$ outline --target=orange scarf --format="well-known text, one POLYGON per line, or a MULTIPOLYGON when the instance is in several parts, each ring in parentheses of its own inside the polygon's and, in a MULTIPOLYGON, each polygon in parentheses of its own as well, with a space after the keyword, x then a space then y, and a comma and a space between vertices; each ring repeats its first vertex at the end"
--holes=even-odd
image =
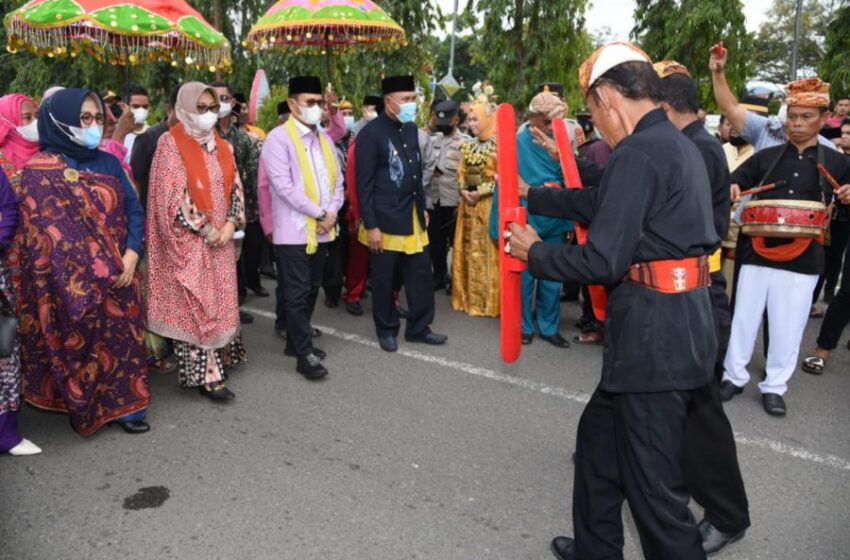
MULTIPOLYGON (((190 195, 198 210, 205 213, 211 212, 213 208, 210 180, 210 176, 206 167, 202 146, 199 142, 187 134, 183 124, 180 123, 169 130, 174 138, 186 170, 190 195)), ((217 158, 222 172, 225 201, 229 208, 236 171, 235 162, 228 143, 220 137, 216 130, 215 137, 217 158)))

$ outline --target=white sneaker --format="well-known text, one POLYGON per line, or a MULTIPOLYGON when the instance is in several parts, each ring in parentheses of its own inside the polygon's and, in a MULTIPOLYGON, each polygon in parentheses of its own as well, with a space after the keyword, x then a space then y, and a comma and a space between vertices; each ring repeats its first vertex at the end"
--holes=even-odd
POLYGON ((8 453, 13 456, 27 456, 39 454, 42 452, 42 449, 37 446, 32 442, 24 438, 21 443, 20 443, 9 451, 8 453))

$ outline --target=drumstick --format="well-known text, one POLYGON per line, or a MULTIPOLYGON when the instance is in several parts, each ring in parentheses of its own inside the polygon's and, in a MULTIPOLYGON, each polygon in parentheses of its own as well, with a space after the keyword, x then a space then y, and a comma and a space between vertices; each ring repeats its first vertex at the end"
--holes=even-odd
POLYGON ((740 198, 761 193, 767 191, 771 190, 779 186, 781 186, 786 182, 783 180, 769 184, 747 190, 740 193, 740 198))
POLYGON ((821 163, 817 163, 817 169, 832 187, 836 192, 840 190, 841 186, 829 172, 821 163))

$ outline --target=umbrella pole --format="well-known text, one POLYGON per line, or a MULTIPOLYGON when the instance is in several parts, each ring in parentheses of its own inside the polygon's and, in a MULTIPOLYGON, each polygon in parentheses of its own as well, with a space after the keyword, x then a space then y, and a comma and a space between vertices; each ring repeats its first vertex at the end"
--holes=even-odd
POLYGON ((326 58, 328 78, 328 82, 333 83, 332 55, 332 50, 329 45, 326 50, 326 58))
POLYGON ((124 90, 122 93, 122 100, 129 104, 129 97, 128 95, 130 87, 130 68, 129 64, 124 66, 124 90), (126 95, 127 99, 123 99, 126 95))

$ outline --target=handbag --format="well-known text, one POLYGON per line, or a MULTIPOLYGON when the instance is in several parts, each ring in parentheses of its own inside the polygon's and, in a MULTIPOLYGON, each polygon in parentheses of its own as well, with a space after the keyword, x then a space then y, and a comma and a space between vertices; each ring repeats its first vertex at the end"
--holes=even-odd
POLYGON ((0 358, 7 358, 12 355, 15 345, 18 327, 18 319, 15 310, 11 305, 5 295, 0 290, 0 358))

